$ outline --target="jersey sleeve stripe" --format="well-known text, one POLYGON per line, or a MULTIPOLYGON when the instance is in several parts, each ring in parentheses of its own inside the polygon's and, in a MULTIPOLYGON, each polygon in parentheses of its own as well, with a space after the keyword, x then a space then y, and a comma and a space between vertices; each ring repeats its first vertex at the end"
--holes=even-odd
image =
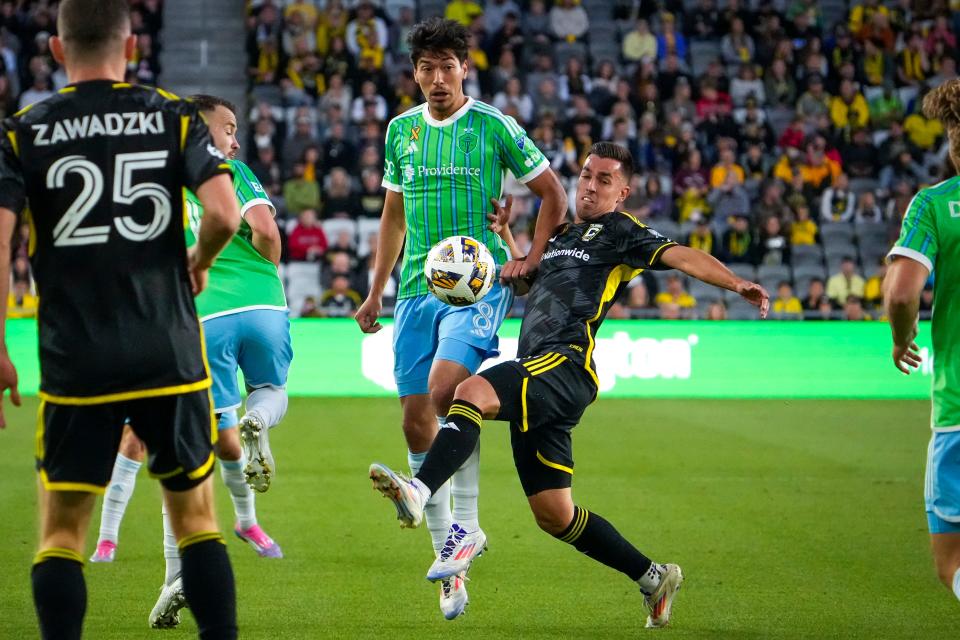
POLYGON ((270 210, 272 217, 276 218, 276 209, 270 200, 263 198, 255 198, 243 204, 240 210, 240 214, 242 218, 245 217, 246 213, 252 208, 259 205, 266 205, 270 210))
POLYGON ((387 180, 383 178, 381 185, 385 188, 391 191, 398 193, 402 193, 402 188, 401 186, 387 180))
POLYGON ((664 250, 668 248, 673 246, 677 246, 677 243, 673 242, 669 242, 660 246, 654 253, 649 262, 650 266, 652 266, 657 263, 664 250))
POLYGON ((551 167, 549 161, 545 157, 543 161, 522 177, 517 177, 518 182, 525 184, 531 181, 543 173, 551 167))
POLYGON ((187 137, 189 129, 190 116, 182 115, 180 118, 180 149, 182 153, 185 150, 186 146, 187 137))
POLYGON ((902 246, 894 246, 887 255, 888 259, 894 256, 898 256, 908 258, 920 263, 924 266, 931 272, 933 271, 933 264, 927 256, 920 252, 911 248, 902 246))
POLYGON ((19 145, 15 130, 8 130, 7 134, 13 149, 15 155, 19 158, 19 145))

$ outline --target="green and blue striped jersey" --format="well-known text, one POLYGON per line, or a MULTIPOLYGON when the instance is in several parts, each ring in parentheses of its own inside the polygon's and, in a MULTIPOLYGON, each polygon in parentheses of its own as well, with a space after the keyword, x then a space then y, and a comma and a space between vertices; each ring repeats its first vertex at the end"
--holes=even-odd
POLYGON ((398 300, 428 294, 423 265, 430 248, 444 238, 455 235, 470 236, 485 244, 499 265, 509 259, 507 248, 499 236, 488 229, 487 214, 492 212, 490 198, 500 198, 506 169, 522 183, 530 181, 549 168, 549 163, 515 119, 484 103, 468 98, 464 106, 445 120, 438 121, 430 115, 426 103, 402 113, 389 123, 386 137, 383 187, 402 194, 406 224, 406 236, 398 300))
POLYGON ((911 201, 903 220, 900 236, 888 255, 905 257, 919 262, 935 273, 934 294, 935 304, 932 319, 932 339, 934 356, 933 403, 932 425, 935 430, 960 430, 960 298, 956 295, 960 282, 960 177, 955 177, 941 183, 919 191, 911 201))

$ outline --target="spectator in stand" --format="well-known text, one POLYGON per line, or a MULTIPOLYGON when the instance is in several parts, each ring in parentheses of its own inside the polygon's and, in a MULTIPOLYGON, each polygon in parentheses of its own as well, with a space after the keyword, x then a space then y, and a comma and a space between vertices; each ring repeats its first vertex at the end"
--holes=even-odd
POLYGON ((730 23, 729 30, 721 40, 721 59, 727 66, 733 66, 753 63, 755 47, 752 37, 746 32, 742 18, 736 17, 730 23))
POLYGON ((957 63, 955 59, 949 56, 942 59, 935 75, 930 77, 927 82, 928 86, 932 87, 936 87, 941 85, 948 81, 957 77, 957 63))
POLYGON ((865 190, 860 194, 857 205, 855 216, 856 223, 880 223, 884 222, 883 212, 876 203, 876 196, 874 192, 870 190, 865 190))
POLYGON ((843 320, 852 321, 859 321, 872 320, 872 317, 864 311, 861 297, 856 295, 851 294, 846 297, 843 309, 843 320))
MULTIPOLYGON (((934 149, 942 138, 944 133, 943 127, 939 120, 926 118, 921 110, 917 109, 904 120, 903 127, 911 143, 922 151, 930 151, 934 149)), ((917 104, 922 102, 922 95, 918 97, 917 104)))
POLYGON ((759 104, 754 96, 748 96, 744 108, 738 109, 734 112, 734 120, 739 126, 737 137, 744 146, 756 144, 766 148, 773 148, 775 139, 774 132, 766 120, 766 112, 760 108, 759 104))
POLYGON ((831 96, 825 91, 822 77, 818 74, 811 74, 807 81, 807 89, 800 97, 796 105, 797 114, 801 117, 808 123, 815 122, 818 116, 830 113, 830 104, 831 96))
POLYGON ((759 105, 766 104, 766 97, 764 81, 758 78, 755 65, 751 63, 744 63, 739 66, 738 75, 731 81, 730 90, 730 94, 733 104, 738 107, 744 106, 749 96, 753 97, 759 105))
POLYGON ((579 58, 571 57, 567 61, 563 74, 560 76, 558 86, 558 95, 564 101, 568 100, 573 96, 585 96, 589 95, 592 89, 592 84, 591 80, 585 71, 583 64, 579 58))
POLYGON ((715 0, 698 0, 696 7, 691 11, 687 13, 687 23, 685 31, 691 38, 698 40, 716 40, 719 35, 718 31, 720 24, 720 13, 717 8, 715 0))
POLYGON ((257 147, 257 157, 248 164, 251 170, 271 197, 282 197, 282 182, 281 178, 282 174, 280 166, 276 159, 276 153, 273 146, 257 147))
POLYGON ((886 166, 880 171, 879 186, 885 192, 890 192, 895 184, 901 182, 907 182, 913 189, 928 181, 929 177, 921 165, 915 161, 912 155, 907 151, 902 151, 890 165, 886 166))
POLYGON ((672 205, 671 198, 662 191, 662 185, 659 178, 655 175, 651 175, 646 178, 642 191, 640 189, 641 197, 639 206, 643 211, 645 217, 653 220, 670 218, 672 213, 672 205))
POLYGON ((37 316, 39 300, 37 296, 33 295, 30 291, 30 282, 22 280, 15 280, 8 296, 7 305, 7 318, 34 318, 37 316))
POLYGON ((656 37, 651 33, 648 21, 639 17, 633 29, 624 36, 622 46, 622 56, 627 64, 636 65, 643 61, 656 58, 658 45, 656 37))
POLYGON ((666 305, 678 305, 681 310, 693 310, 696 306, 696 300, 685 290, 681 276, 674 274, 667 276, 665 290, 657 294, 655 298, 655 304, 662 309, 666 305))
POLYGON ((768 217, 761 229, 756 254, 761 265, 790 265, 790 244, 779 218, 768 217))
POLYGON ((864 51, 860 58, 860 75, 865 81, 868 86, 881 86, 887 84, 894 75, 894 67, 890 56, 884 49, 883 42, 873 38, 865 40, 864 51))
POLYGON ((886 257, 878 260, 877 270, 866 282, 864 292, 864 301, 871 307, 879 308, 882 304, 883 294, 883 281, 886 275, 887 269, 886 257))
POLYGON ((685 239, 685 244, 690 247, 701 250, 711 255, 716 255, 719 251, 720 247, 716 236, 710 226, 709 219, 703 215, 697 215, 694 220, 695 226, 687 235, 685 239))
POLYGON ((833 125, 837 129, 842 129, 846 130, 854 127, 862 128, 867 126, 870 116, 869 108, 865 98, 857 89, 853 81, 844 79, 841 83, 839 95, 834 96, 830 102, 830 115, 833 125))
POLYGON ((35 64, 31 60, 31 71, 33 75, 33 82, 31 86, 21 94, 18 105, 19 110, 46 99, 54 94, 50 80, 50 72, 45 63, 35 64))
POLYGON ((724 182, 711 191, 706 198, 715 219, 723 221, 732 216, 750 212, 750 198, 735 172, 728 172, 725 177, 724 182))
POLYGON ((827 140, 821 135, 817 134, 812 136, 806 147, 806 152, 800 165, 800 170, 804 183, 811 185, 815 190, 820 191, 824 188, 842 172, 839 163, 827 156, 827 140))
POLYGON ((533 121, 534 109, 534 103, 529 94, 523 91, 523 87, 521 81, 518 77, 512 77, 507 82, 504 88, 501 92, 497 93, 493 100, 493 106, 501 111, 505 111, 510 107, 516 109, 518 115, 517 119, 522 126, 527 126, 533 121))
MULTIPOLYGON (((486 28, 489 33, 494 34, 501 30, 502 27, 512 16, 515 22, 521 13, 519 5, 513 0, 486 0, 484 14, 484 20, 486 28)), ((519 30, 519 24, 517 21, 517 27, 519 30)))
POLYGON ((907 36, 907 46, 903 48, 897 56, 897 79, 901 86, 907 86, 920 87, 932 73, 930 61, 924 46, 924 41, 921 33, 915 32, 907 36))
POLYGON ((316 210, 320 209, 321 203, 319 186, 315 180, 309 180, 305 177, 306 165, 302 160, 294 163, 292 177, 283 184, 283 195, 287 212, 298 217, 303 210, 312 210, 315 218, 316 210))
POLYGON ((522 25, 525 35, 530 38, 532 47, 536 52, 545 52, 549 53, 551 50, 550 29, 550 18, 547 12, 547 5, 545 0, 530 0, 529 6, 529 10, 523 14, 522 25))
POLYGON ((797 103, 797 88, 795 80, 791 77, 786 62, 782 59, 774 59, 771 64, 769 72, 765 73, 764 86, 764 94, 769 107, 779 109, 794 110, 797 103))
POLYGON ((765 224, 765 220, 770 217, 777 217, 783 224, 793 219, 789 208, 783 199, 783 187, 779 181, 775 180, 770 180, 763 186, 761 198, 753 207, 753 213, 761 227, 765 224))
POLYGON ((806 136, 806 128, 804 119, 798 116, 793 119, 784 130, 779 139, 778 144, 781 148, 785 149, 789 148, 802 149, 806 136))
POLYGON ((474 0, 449 0, 444 15, 446 19, 456 21, 469 28, 476 18, 482 16, 484 12, 482 5, 474 0))
POLYGON ((332 48, 334 39, 338 39, 345 43, 349 16, 341 0, 327 0, 325 9, 318 14, 316 33, 317 53, 322 56, 327 56, 332 48))
POLYGON ((361 295, 350 287, 351 282, 349 278, 343 275, 338 275, 332 278, 331 287, 323 293, 319 306, 319 311, 323 317, 352 317, 359 308, 362 302, 361 295))
POLYGON ((361 179, 361 191, 359 197, 362 216, 373 218, 378 218, 383 210, 385 198, 384 190, 381 185, 382 179, 382 173, 377 169, 365 169, 362 174, 361 179))
MULTIPOLYGON (((373 282, 374 276, 376 259, 378 248, 378 234, 372 233, 368 239, 369 253, 363 260, 361 268, 362 274, 361 273, 362 284, 365 285, 360 293, 363 294, 368 293, 373 282)), ((383 294, 385 299, 391 301, 395 299, 397 292, 397 286, 396 279, 391 275, 384 287, 383 294)))
POLYGON ((724 302, 720 301, 714 301, 709 304, 705 319, 713 321, 722 320, 727 320, 728 317, 727 312, 727 308, 724 302))
POLYGON ((903 119, 905 111, 898 92, 894 88, 891 82, 886 82, 884 86, 882 93, 873 98, 869 103, 870 119, 871 126, 875 129, 887 129, 895 121, 899 121, 903 119))
POLYGON ((894 163, 900 154, 905 151, 915 158, 919 158, 922 154, 918 148, 912 143, 906 134, 901 123, 897 121, 891 121, 887 137, 880 146, 878 150, 878 161, 880 166, 886 166, 894 163))
POLYGON ((662 60, 670 53, 677 55, 681 59, 686 59, 688 54, 686 38, 677 30, 674 14, 664 11, 661 15, 661 32, 657 37, 657 59, 662 60))
POLYGON ((889 17, 889 10, 878 0, 864 0, 861 2, 855 2, 850 9, 849 18, 849 29, 851 33, 858 34, 872 21, 874 16, 880 14, 889 17))
POLYGON ((845 173, 841 173, 837 177, 832 186, 825 189, 821 197, 820 211, 822 222, 850 222, 854 219, 855 207, 855 196, 849 188, 849 179, 845 173))
POLYGON ((553 37, 559 41, 572 42, 582 40, 586 35, 589 29, 589 18, 585 9, 573 0, 557 0, 549 14, 550 27, 553 37))
POLYGON ((366 61, 375 69, 383 68, 385 48, 388 43, 388 29, 385 21, 375 15, 373 4, 368 0, 362 0, 356 7, 356 18, 348 23, 346 31, 346 43, 347 49, 357 61, 366 61))
POLYGON ((799 299, 795 296, 792 288, 789 282, 784 280, 778 284, 777 295, 773 301, 771 307, 775 319, 802 319, 804 309, 799 299))
POLYGON ((801 205, 811 208, 815 202, 819 205, 819 198, 813 187, 805 182, 799 166, 796 166, 789 175, 789 182, 784 195, 784 200, 791 209, 796 212, 801 205))
POLYGON ((306 149, 310 147, 318 147, 320 143, 315 134, 315 125, 308 108, 297 108, 295 119, 295 127, 284 143, 281 154, 281 159, 284 163, 285 175, 292 171, 294 163, 303 159, 306 149))
POLYGON ((298 220, 288 237, 288 248, 290 261, 316 261, 322 258, 327 249, 328 242, 322 227, 318 222, 316 210, 307 209, 299 213, 298 220))
POLYGON ((710 191, 709 176, 702 164, 702 155, 698 149, 692 148, 688 153, 679 171, 674 175, 673 182, 674 194, 677 198, 678 214, 679 221, 683 222, 690 218, 692 212, 698 210, 702 212, 706 211, 708 207, 706 199, 707 195, 710 191))
POLYGON ((355 219, 362 215, 363 210, 358 195, 353 192, 351 177, 342 167, 331 169, 325 191, 325 198, 324 217, 328 219, 333 218, 344 218, 355 219))
POLYGON ((692 91, 690 82, 686 76, 679 76, 675 84, 672 98, 665 103, 663 109, 666 114, 678 113, 683 121, 693 122, 697 115, 696 103, 692 99, 692 91))
POLYGON ((819 278, 814 278, 810 280, 807 292, 802 302, 803 310, 807 312, 814 312, 819 311, 821 304, 825 301, 829 306, 830 303, 826 293, 823 280, 819 278))
POLYGON ((732 112, 732 101, 729 95, 718 90, 716 82, 711 78, 706 78, 700 82, 701 97, 696 104, 697 117, 698 121, 709 121, 716 122, 719 118, 728 117, 732 112))
POLYGON ((843 147, 841 153, 844 171, 854 178, 871 178, 877 175, 879 165, 876 148, 871 139, 868 130, 864 128, 857 128, 852 131, 852 141, 843 147))
POLYGON ((378 120, 383 121, 387 119, 388 113, 388 106, 385 98, 377 93, 377 84, 371 80, 367 80, 362 83, 360 95, 353 99, 350 112, 352 121, 357 124, 362 122, 367 119, 367 106, 372 104, 375 110, 374 115, 378 120))
POLYGON ((358 154, 356 147, 346 136, 345 124, 341 121, 334 121, 330 126, 327 137, 323 144, 323 171, 328 174, 334 167, 340 167, 351 173, 356 169, 358 154))
POLYGON ((851 294, 861 299, 864 293, 865 282, 862 276, 857 273, 856 263, 852 257, 847 256, 842 259, 839 272, 831 276, 827 283, 827 296, 837 308, 841 307, 851 294))
POLYGON ((742 184, 745 179, 745 173, 742 167, 736 163, 736 157, 735 153, 736 143, 732 140, 723 140, 717 145, 719 148, 719 159, 717 164, 711 169, 710 176, 710 186, 714 188, 718 188, 722 186, 727 187, 731 182, 727 179, 732 175, 735 179, 734 184, 742 184))
POLYGON ((298 317, 305 318, 319 318, 323 316, 318 307, 316 299, 314 296, 307 296, 304 300, 298 317))
MULTIPOLYGON (((339 232, 334 241, 328 248, 326 257, 330 267, 327 276, 335 275, 339 273, 348 275, 352 281, 356 274, 355 269, 359 263, 359 260, 355 245, 355 238, 351 231, 344 229, 339 232)), ((329 287, 329 277, 327 283, 329 287)))
POLYGON ((801 204, 796 208, 795 219, 790 226, 790 244, 793 246, 811 246, 817 244, 818 227, 816 223, 811 219, 809 207, 805 204, 801 204))
POLYGON ((749 217, 745 212, 734 216, 730 226, 723 234, 720 254, 722 261, 730 263, 755 263, 754 248, 754 238, 751 232, 749 217))

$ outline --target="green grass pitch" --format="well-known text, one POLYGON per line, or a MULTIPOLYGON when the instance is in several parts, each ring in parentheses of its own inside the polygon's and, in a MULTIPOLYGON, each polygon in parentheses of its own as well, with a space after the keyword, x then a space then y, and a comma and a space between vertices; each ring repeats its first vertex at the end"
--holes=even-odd
MULTIPOLYGON (((468 615, 449 623, 439 615, 436 589, 423 578, 431 559, 427 531, 399 530, 390 504, 372 491, 365 471, 372 460, 406 467, 396 400, 293 400, 285 422, 272 435, 280 472, 271 491, 257 498, 261 524, 284 547, 285 560, 263 560, 231 535, 229 548, 237 578, 241 638, 628 638, 662 636, 673 638, 955 638, 960 624, 959 602, 934 578, 922 505, 922 482, 928 419, 928 403, 883 401, 598 401, 574 434, 576 461, 575 500, 610 520, 639 548, 657 560, 679 562, 687 576, 669 629, 644 631, 640 595, 630 581, 539 531, 530 516, 510 459, 508 434, 503 423, 486 423, 483 436, 481 515, 491 548, 472 568, 468 615)), ((142 473, 121 532, 118 560, 112 565, 86 565, 89 596, 85 638, 195 638, 195 625, 188 614, 179 631, 149 631, 145 621, 158 593, 163 571, 158 487, 142 473)), ((32 457, 36 400, 17 411, 7 406, 9 429, 0 435, 5 470, 0 488, 0 639, 37 637, 28 576, 35 543, 35 496, 32 457)), ((233 526, 228 496, 217 478, 221 525, 233 526)))

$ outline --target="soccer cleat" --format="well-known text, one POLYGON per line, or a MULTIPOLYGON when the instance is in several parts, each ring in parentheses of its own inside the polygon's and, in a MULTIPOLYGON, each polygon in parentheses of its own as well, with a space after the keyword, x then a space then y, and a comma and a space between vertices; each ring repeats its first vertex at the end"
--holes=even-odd
POLYGON ((665 627, 669 622, 671 615, 672 603, 683 582, 683 575, 679 566, 675 564, 662 564, 661 582, 651 595, 644 595, 644 604, 649 613, 646 623, 646 628, 656 628, 665 627))
POLYGON ((90 558, 90 562, 95 563, 108 563, 114 561, 117 546, 114 542, 107 540, 100 540, 97 545, 95 552, 90 558))
POLYGON ((373 463, 369 469, 369 476, 373 483, 373 487, 393 502, 397 512, 397 517, 401 522, 401 527, 414 528, 418 527, 423 519, 423 511, 426 500, 419 490, 414 486, 411 480, 402 474, 394 472, 386 466, 378 463, 373 463))
POLYGON ((450 578, 441 581, 440 594, 440 598, 439 602, 441 611, 447 620, 453 620, 464 613, 469 600, 465 585, 465 578, 459 574, 450 578))
POLYGON ((179 575, 171 584, 162 586, 160 595, 148 619, 150 626, 156 629, 167 629, 177 627, 180 623, 180 617, 179 610, 187 606, 181 579, 179 575))
POLYGON ((486 537, 481 528, 469 533, 456 523, 452 523, 447 538, 439 555, 429 569, 426 578, 431 581, 443 580, 459 574, 465 575, 474 559, 483 553, 486 548, 486 537))
POLYGON ((283 558, 283 554, 279 545, 268 536, 259 525, 254 525, 244 530, 237 524, 234 530, 236 536, 253 547, 257 552, 260 557, 271 558, 283 558))
POLYGON ((244 470, 248 485, 257 492, 266 492, 269 488, 276 469, 274 459, 270 450, 268 435, 269 429, 257 418, 248 414, 241 418, 239 424, 239 433, 243 450, 248 461, 244 470))

